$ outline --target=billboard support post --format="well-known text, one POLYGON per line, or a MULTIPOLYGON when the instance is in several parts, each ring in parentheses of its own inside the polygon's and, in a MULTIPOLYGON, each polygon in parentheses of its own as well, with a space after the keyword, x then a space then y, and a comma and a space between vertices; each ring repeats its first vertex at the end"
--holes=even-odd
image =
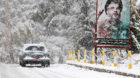
POLYGON ((95 62, 97 65, 97 42, 96 44, 97 36, 97 28, 98 16, 98 0, 96 0, 96 19, 95 32, 94 42, 95 52, 95 62))

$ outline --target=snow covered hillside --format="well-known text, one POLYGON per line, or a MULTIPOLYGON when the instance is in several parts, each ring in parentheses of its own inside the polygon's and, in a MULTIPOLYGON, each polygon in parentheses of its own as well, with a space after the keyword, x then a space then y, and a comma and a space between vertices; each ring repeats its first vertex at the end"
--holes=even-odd
MULTIPOLYGON (((9 26, 9 35, 10 35, 9 39, 10 41, 8 51, 6 49, 7 45, 6 42, 7 42, 5 29, 5 15, 6 17, 5 4, 6 6, 5 0, 0 0, 0 38, 1 36, 0 43, 0 60, 3 62, 10 63, 13 61, 14 63, 18 63, 18 55, 21 50, 23 46, 23 44, 30 43, 44 43, 48 49, 51 56, 52 57, 51 62, 54 63, 63 63, 67 56, 68 51, 73 50, 79 50, 83 51, 85 50, 90 51, 94 49, 94 28, 96 21, 95 22, 96 14, 96 0, 13 0, 8 2, 9 6, 8 7, 9 12, 8 17, 9 15, 9 22, 8 20, 9 26)), ((132 52, 135 53, 139 53, 140 51, 140 34, 139 36, 140 30, 140 19, 138 15, 137 14, 136 5, 132 0, 132 9, 131 13, 132 19, 131 17, 132 31, 132 52)), ((118 50, 119 54, 121 54, 122 50, 118 50)), ((138 2, 137 5, 138 7, 138 2)))

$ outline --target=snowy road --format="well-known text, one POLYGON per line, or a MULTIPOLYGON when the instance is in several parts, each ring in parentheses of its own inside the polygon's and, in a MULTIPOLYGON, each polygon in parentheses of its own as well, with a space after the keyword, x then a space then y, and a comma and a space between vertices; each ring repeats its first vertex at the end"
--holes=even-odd
POLYGON ((97 72, 93 71, 80 68, 76 68, 76 67, 64 64, 54 64, 49 67, 45 68, 41 67, 22 67, 17 64, 1 64, 0 62, 0 78, 129 78, 127 77, 121 76, 113 74, 105 73, 97 72))

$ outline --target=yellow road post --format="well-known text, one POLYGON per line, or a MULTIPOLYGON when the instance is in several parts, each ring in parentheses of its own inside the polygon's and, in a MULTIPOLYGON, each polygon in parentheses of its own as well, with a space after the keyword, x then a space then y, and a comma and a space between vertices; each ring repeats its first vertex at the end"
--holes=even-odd
POLYGON ((128 69, 132 69, 131 59, 132 59, 131 51, 129 51, 128 54, 128 58, 129 62, 128 69))
POLYGON ((117 67, 117 53, 118 52, 114 51, 114 67, 117 67))
POLYGON ((78 50, 78 62, 80 62, 80 50, 78 50))
POLYGON ((73 61, 75 61, 75 50, 73 50, 73 61))
POLYGON ((103 50, 102 53, 102 65, 104 66, 105 65, 104 56, 105 54, 103 50))
POLYGON ((84 54, 84 63, 86 63, 86 57, 87 53, 85 49, 84 54))
POLYGON ((93 51, 92 54, 92 64, 95 64, 95 51, 93 51))

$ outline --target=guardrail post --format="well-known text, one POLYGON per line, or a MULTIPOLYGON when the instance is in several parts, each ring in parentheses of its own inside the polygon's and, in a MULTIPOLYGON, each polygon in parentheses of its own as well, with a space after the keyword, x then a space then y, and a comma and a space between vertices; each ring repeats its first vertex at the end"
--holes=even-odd
POLYGON ((86 57, 87 53, 85 49, 84 54, 84 63, 86 63, 86 57))
POLYGON ((80 50, 78 50, 78 62, 80 62, 80 50))
POLYGON ((103 50, 102 53, 102 65, 104 66, 105 65, 104 56, 105 54, 103 50))
POLYGON ((114 67, 117 67, 117 53, 118 52, 114 51, 114 67))
POLYGON ((93 51, 92 54, 92 64, 95 64, 95 51, 93 51))
POLYGON ((73 50, 73 61, 75 61, 75 50, 73 50))
POLYGON ((132 65, 131 62, 132 58, 131 51, 129 51, 128 54, 128 61, 129 59, 128 69, 132 69, 132 65))
POLYGON ((70 52, 68 52, 68 60, 70 60, 70 52))
POLYGON ((68 60, 72 60, 72 51, 69 51, 68 54, 68 60))

